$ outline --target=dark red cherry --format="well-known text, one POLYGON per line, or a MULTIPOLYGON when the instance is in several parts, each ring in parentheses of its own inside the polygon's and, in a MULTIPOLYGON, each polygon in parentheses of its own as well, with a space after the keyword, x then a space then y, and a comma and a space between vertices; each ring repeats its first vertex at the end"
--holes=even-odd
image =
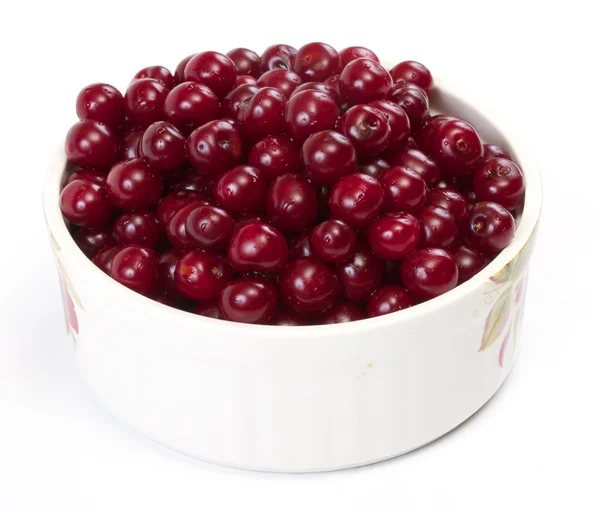
POLYGON ((402 211, 412 213, 417 213, 425 204, 427 197, 427 187, 423 178, 416 172, 408 168, 396 166, 387 171, 382 174, 379 181, 384 191, 384 210, 387 212, 398 212, 402 211))
POLYGON ((475 129, 467 122, 452 118, 437 128, 432 135, 430 145, 431 157, 438 162, 444 171, 453 176, 463 176, 472 174, 483 164, 483 145, 475 129))
POLYGON ((387 170, 391 168, 390 164, 381 158, 376 156, 362 160, 358 163, 356 167, 356 171, 362 173, 366 174, 376 179, 377 179, 387 170))
POLYGON ((249 153, 248 160, 249 165, 258 168, 267 180, 271 181, 284 174, 295 173, 301 169, 302 165, 301 153, 299 147, 287 137, 278 135, 264 137, 254 145, 249 153))
POLYGON ((343 297, 353 302, 365 302, 376 288, 379 286, 383 278, 384 268, 383 261, 376 256, 366 244, 362 244, 349 259, 342 263, 336 264, 336 273, 341 285, 342 293, 343 297))
POLYGON ((185 150, 185 144, 186 140, 182 133, 172 124, 164 121, 158 121, 147 128, 142 138, 141 149, 142 154, 147 163, 153 168, 163 173, 171 173, 178 170, 182 166, 186 159, 185 150))
POLYGON ((178 296, 179 294, 175 280, 175 269, 182 255, 180 251, 176 249, 169 249, 161 254, 158 258, 157 265, 157 274, 159 291, 166 292, 172 296, 178 296))
POLYGON ((421 63, 413 61, 403 61, 392 68, 390 71, 394 83, 402 81, 414 84, 420 87, 428 93, 430 93, 433 87, 433 80, 430 71, 421 63))
POLYGON ((173 75, 171 73, 166 67, 156 65, 154 66, 149 66, 142 69, 135 74, 133 80, 145 79, 148 78, 156 80, 160 82, 169 89, 172 89, 175 84, 173 75))
POLYGON ((292 46, 284 44, 276 44, 268 47, 263 53, 260 59, 260 71, 263 73, 273 69, 293 69, 297 50, 292 46))
POLYGON ((375 219, 383 209, 384 203, 384 191, 379 181, 365 174, 359 173, 355 173, 344 177, 335 184, 332 188, 329 197, 329 207, 334 216, 344 221, 353 227, 362 227, 367 225, 375 219))
POLYGON ((385 115, 379 110, 373 107, 366 105, 356 105, 345 112, 339 120, 338 127, 341 133, 349 139, 360 156, 373 156, 380 153, 387 148, 392 138, 392 133, 390 125, 385 115))
POLYGON ((314 188, 303 176, 288 174, 278 178, 270 184, 266 197, 266 212, 270 223, 285 233, 293 233, 302 231, 312 225, 317 215, 317 196, 314 188))
POLYGON ((111 202, 116 206, 125 210, 133 210, 146 209, 157 204, 160 199, 162 191, 163 183, 162 177, 156 171, 149 167, 143 159, 133 159, 118 163, 112 168, 107 176, 106 191, 111 202))
POLYGON ((303 315, 316 315, 324 312, 335 304, 339 290, 338 280, 333 272, 323 263, 317 259, 309 257, 304 257, 290 262, 280 275, 279 286, 282 300, 292 310, 303 315))
POLYGON ((467 202, 463 195, 451 188, 436 188, 428 192, 427 201, 426 205, 433 205, 445 208, 453 217, 457 225, 461 225, 466 216, 468 211, 467 202))
POLYGON ((277 89, 284 95, 286 99, 289 99, 297 87, 301 85, 303 81, 301 77, 295 72, 285 69, 274 69, 263 73, 257 81, 257 84, 260 88, 269 87, 277 89))
POLYGON ((157 257, 153 250, 148 248, 135 245, 129 245, 122 248, 113 256, 110 273, 111 277, 120 283, 134 291, 143 295, 149 295, 155 290, 157 282, 157 257))
POLYGON ((124 119, 124 99, 122 95, 116 88, 111 85, 102 83, 96 83, 88 86, 81 90, 77 97, 76 104, 76 108, 77 114, 80 120, 84 120, 88 119, 100 122, 114 128, 118 127, 124 119))
POLYGON ((121 138, 117 155, 117 160, 119 161, 142 157, 141 148, 141 141, 145 131, 144 128, 133 128, 126 131, 121 137, 121 138))
POLYGON ((263 87, 254 94, 243 107, 240 112, 240 125, 245 135, 254 140, 260 139, 269 135, 277 135, 284 131, 285 127, 284 111, 285 109, 286 99, 282 92, 277 89, 270 87, 263 87))
POLYGON ((407 83, 399 87, 395 87, 392 93, 389 95, 388 99, 400 106, 407 114, 409 118, 411 128, 413 132, 417 131, 424 121, 429 113, 429 100, 426 91, 416 85, 407 83))
POLYGON ((183 255, 176 267, 175 274, 175 282, 180 293, 192 300, 201 301, 218 297, 219 294, 223 288, 233 277, 233 272, 227 261, 223 256, 206 252, 202 250, 193 250, 183 255))
POLYGON ((329 86, 334 89, 339 96, 340 97, 340 101, 339 103, 341 108, 344 102, 343 98, 342 100, 339 84, 341 74, 334 74, 327 78, 323 83, 325 85, 329 86))
POLYGON ((361 58, 366 58, 374 61, 379 63, 379 59, 376 54, 372 51, 364 47, 358 46, 353 46, 345 48, 339 52, 342 68, 352 61, 361 58))
POLYGON ((91 182, 103 187, 106 185, 106 173, 92 169, 80 168, 68 176, 63 185, 63 188, 67 186, 70 183, 77 180, 82 180, 91 182))
POLYGON ((195 54, 191 54, 185 58, 181 61, 179 63, 176 67, 174 74, 174 80, 175 84, 179 84, 185 81, 184 78, 184 71, 187 64, 195 54))
POLYGON ((234 64, 237 75, 249 75, 256 78, 260 77, 260 58, 256 52, 245 48, 236 48, 229 51, 226 55, 231 59, 234 64))
POLYGON ((415 217, 407 213, 401 212, 396 213, 389 213, 382 215, 373 221, 369 227, 367 233, 370 247, 377 256, 386 260, 398 260, 402 259, 416 249, 419 244, 421 238, 419 222, 415 217))
POLYGON ((75 123, 67 133, 65 145, 65 150, 68 160, 78 165, 100 169, 104 170, 110 167, 115 160, 118 147, 118 140, 113 130, 106 125, 94 120, 89 119, 75 123))
POLYGON ((333 98, 339 108, 343 103, 338 91, 333 87, 322 82, 306 82, 295 89, 292 93, 292 97, 302 92, 307 91, 314 91, 323 93, 328 95, 333 98))
POLYGON ((403 262, 400 269, 401 282, 412 296, 420 300, 429 300, 453 289, 458 284, 458 267, 451 255, 445 250, 437 248, 428 248, 415 251, 408 256, 403 262))
POLYGON ((214 298, 200 303, 191 311, 198 315, 210 318, 218 319, 222 319, 219 308, 219 304, 218 298, 214 298))
POLYGON ((470 279, 490 263, 490 259, 483 253, 466 245, 459 245, 451 252, 458 266, 459 276, 458 284, 460 284, 470 279))
POLYGON ((187 251, 201 247, 201 243, 189 235, 187 229, 187 224, 188 218, 191 212, 200 206, 206 205, 206 201, 192 199, 175 211, 172 215, 166 226, 165 230, 169 241, 174 248, 187 251))
POLYGON ((357 160, 356 151, 348 138, 332 130, 326 130, 312 135, 305 141, 302 147, 302 156, 307 177, 316 184, 328 186, 332 185, 346 175, 352 173, 355 169, 357 160))
POLYGON ((187 237, 197 242, 197 247, 203 249, 217 251, 226 248, 233 232, 235 224, 233 217, 226 211, 220 208, 208 205, 203 205, 197 207, 191 211, 187 217, 186 224, 186 231, 187 237))
POLYGON ((415 303, 405 289, 396 284, 388 284, 379 288, 372 294, 366 307, 367 315, 370 318, 384 315, 392 313, 412 307, 415 303))
POLYGON ((234 88, 236 77, 236 70, 234 62, 227 56, 217 52, 211 51, 207 51, 196 54, 192 57, 186 66, 184 72, 184 77, 186 81, 198 82, 203 84, 210 88, 219 98, 223 98, 234 88))
POLYGON ((378 100, 369 105, 382 113, 388 122, 391 129, 391 138, 388 146, 390 149, 397 148, 401 148, 405 147, 411 132, 410 122, 408 116, 404 110, 396 104, 387 100, 378 100))
POLYGON ((340 92, 343 98, 351 105, 362 104, 383 99, 385 98, 392 84, 392 79, 389 73, 382 65, 375 61, 367 58, 360 58, 350 62, 346 65, 341 73, 339 81, 340 92))
POLYGON ((415 130, 415 137, 420 149, 430 155, 432 151, 432 140, 433 136, 438 129, 449 121, 452 120, 460 120, 457 118, 443 114, 439 114, 427 118, 420 127, 415 130))
POLYGON ((339 220, 326 220, 313 228, 309 241, 312 254, 327 263, 339 263, 349 258, 354 253, 357 243, 357 239, 353 229, 345 223, 339 220))
POLYGON ((187 135, 196 128, 216 119, 219 115, 220 104, 217 95, 205 85, 193 82, 183 82, 178 85, 169 92, 165 100, 163 108, 166 119, 187 135))
POLYGON ((299 234, 290 241, 288 247, 288 257, 289 261, 292 261, 302 257, 309 257, 313 256, 312 250, 310 246, 310 237, 312 232, 310 229, 299 234))
POLYGON ((311 135, 319 131, 334 129, 340 113, 338 106, 333 97, 327 94, 316 91, 306 91, 293 95, 286 105, 285 110, 286 133, 299 143, 303 142, 311 135))
POLYGON ((416 172, 422 177, 429 188, 437 186, 441 179, 441 171, 437 163, 422 152, 416 149, 406 149, 406 150, 386 156, 387 161, 393 166, 397 166, 404 167, 416 172))
POLYGON ((299 326, 306 325, 307 321, 305 317, 291 310, 285 309, 279 309, 274 315, 271 319, 270 325, 285 326, 299 326))
POLYGON ((260 88, 254 84, 243 84, 238 86, 228 94, 222 102, 221 111, 221 116, 232 119, 237 123, 241 121, 241 117, 242 109, 246 108, 249 101, 260 88))
POLYGON ((278 230, 264 223, 248 223, 236 230, 230 240, 228 251, 228 259, 232 267, 240 273, 253 272, 279 272, 287 265, 288 255, 288 249, 286 240, 278 230))
MULTIPOLYGON (((240 75, 236 76, 235 89, 241 85, 256 85, 257 83, 257 79, 252 76, 248 75, 240 75)), ((227 94, 231 94, 231 92, 227 94)))
POLYGON ((473 179, 473 189, 479 201, 491 201, 499 204, 509 210, 515 209, 522 204, 525 194, 525 188, 524 177, 520 169, 513 161, 503 158, 490 158, 475 173, 473 179))
POLYGON ((204 194, 208 184, 207 178, 191 167, 185 169, 165 178, 165 190, 168 192, 176 192, 185 191, 196 192, 200 194, 204 194))
POLYGON ((112 232, 113 237, 117 244, 123 245, 134 244, 150 248, 155 248, 158 244, 162 234, 159 222, 155 213, 151 211, 139 211, 137 212, 124 212, 114 221, 112 232))
POLYGON ((262 277, 254 276, 231 281, 223 288, 219 296, 219 309, 223 319, 235 322, 258 324, 266 324, 274 314, 277 308, 277 290, 272 282, 262 277))
POLYGON ((328 77, 341 71, 341 63, 339 54, 333 47, 327 44, 318 42, 313 42, 305 45, 298 49, 294 64, 294 71, 300 75, 304 81, 322 81, 328 77))
POLYGON ((469 243, 476 248, 486 253, 496 253, 500 251, 510 244, 514 236, 515 230, 515 221, 510 212, 500 205, 492 202, 477 202, 471 209, 464 225, 464 236, 469 243))
POLYGON ((331 308, 317 318, 315 323, 319 325, 328 324, 334 324, 345 323, 360 320, 366 318, 365 312, 357 306, 351 303, 343 302, 338 302, 331 308))
POLYGON ((239 131, 232 123, 222 120, 215 120, 200 126, 191 133, 186 142, 186 152, 188 160, 197 171, 208 176, 216 176, 236 165, 242 156, 242 141, 239 131))
POLYGON ((113 259, 117 252, 118 252, 123 248, 120 246, 109 246, 99 250, 97 254, 93 258, 93 263, 106 274, 110 275, 111 272, 113 259))
POLYGON ((432 205, 423 208, 419 213, 418 218, 421 225, 421 247, 434 247, 448 249, 452 247, 457 243, 459 234, 458 227, 454 217, 449 211, 440 206, 432 205))
POLYGON ((249 213, 247 214, 243 214, 238 217, 235 221, 235 229, 238 229, 243 226, 250 223, 263 223, 267 225, 268 221, 266 217, 263 213, 249 213))
POLYGON ((160 82, 149 78, 144 79, 136 80, 129 85, 124 98, 125 104, 125 112, 128 119, 135 125, 145 127, 164 118, 163 108, 169 89, 160 82))
POLYGON ((251 166, 245 165, 241 165, 229 170, 220 177, 216 183, 214 189, 214 198, 217 204, 235 216, 246 213, 254 213, 262 210, 264 203, 264 199, 267 185, 266 181, 259 170, 251 166))
POLYGON ((77 230, 73 236, 73 238, 78 246, 87 257, 91 259, 94 258, 99 251, 105 248, 114 246, 115 242, 110 231, 111 230, 93 230, 82 228, 77 230))
POLYGON ((62 191, 60 195, 60 206, 62 214, 75 225, 91 229, 100 229, 106 226, 112 216, 113 208, 106 192, 105 188, 91 182, 82 180, 75 180, 68 184, 62 191))
POLYGON ((496 145, 485 144, 483 145, 484 151, 484 157, 483 155, 484 162, 492 158, 503 158, 511 160, 511 156, 505 149, 500 146, 496 145))

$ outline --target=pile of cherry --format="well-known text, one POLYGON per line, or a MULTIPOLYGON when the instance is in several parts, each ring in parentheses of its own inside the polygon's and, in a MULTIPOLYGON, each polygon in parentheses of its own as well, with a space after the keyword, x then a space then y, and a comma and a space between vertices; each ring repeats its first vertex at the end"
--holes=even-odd
POLYGON ((261 56, 241 47, 224 54, 208 51, 186 57, 172 73, 162 65, 144 68, 135 75, 124 96, 113 86, 95 83, 81 90, 75 105, 80 120, 67 132, 66 153, 70 162, 59 203, 80 248, 101 269, 126 287, 163 303, 203 315, 237 322, 300 325, 347 322, 398 311, 445 293, 479 272, 514 238, 514 213, 522 205, 525 189, 522 172, 501 147, 484 144, 473 127, 457 117, 429 114, 429 95, 433 87, 430 71, 418 62, 403 61, 388 72, 370 49, 352 46, 339 52, 324 43, 309 43, 298 50, 283 44, 268 47, 261 56))

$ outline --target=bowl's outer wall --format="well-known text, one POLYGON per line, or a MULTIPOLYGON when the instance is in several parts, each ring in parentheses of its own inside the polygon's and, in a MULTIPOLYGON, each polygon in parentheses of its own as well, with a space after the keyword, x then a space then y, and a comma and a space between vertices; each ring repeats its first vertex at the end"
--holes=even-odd
MULTIPOLYGON (((114 414, 144 434, 169 447, 198 458, 231 466, 276 471, 311 471, 344 468, 384 459, 414 449, 443 435, 469 417, 495 393, 510 370, 518 344, 523 305, 523 294, 533 235, 529 233, 516 263, 478 280, 478 284, 423 316, 397 313, 384 322, 362 321, 355 327, 326 326, 322 328, 306 328, 306 337, 287 337, 287 328, 250 328, 173 311, 173 321, 165 321, 166 314, 155 314, 159 306, 117 285, 84 260, 64 228, 59 227, 56 201, 59 183, 57 178, 50 193, 45 190, 45 209, 59 266, 68 322, 82 376, 93 392, 114 414)), ((442 110, 461 115, 474 123, 486 138, 512 147, 485 117, 450 95, 437 93, 433 99, 442 110)), ((65 165, 62 152, 54 165, 65 165)))

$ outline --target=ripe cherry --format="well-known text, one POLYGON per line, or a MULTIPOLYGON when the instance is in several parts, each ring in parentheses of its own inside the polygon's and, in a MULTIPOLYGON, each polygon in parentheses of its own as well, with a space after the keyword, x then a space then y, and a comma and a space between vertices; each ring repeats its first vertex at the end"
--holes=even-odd
POLYGON ((80 168, 68 176, 64 183, 62 188, 66 187, 70 183, 76 180, 82 180, 91 182, 96 184, 104 188, 106 184, 106 173, 92 169, 80 168))
POLYGON ((236 70, 234 62, 227 56, 217 52, 211 51, 206 51, 194 55, 187 64, 184 71, 184 77, 186 81, 198 82, 203 84, 210 88, 219 98, 223 98, 234 88, 236 77, 236 70))
POLYGON ((65 145, 65 151, 68 159, 78 165, 100 169, 104 170, 110 167, 115 160, 118 146, 118 140, 113 130, 106 125, 94 120, 89 119, 76 122, 67 133, 65 145))
POLYGON ((261 56, 260 61, 260 71, 263 73, 273 69, 293 69, 297 50, 292 46, 284 44, 277 44, 268 47, 261 56))
POLYGON ((187 230, 188 217, 197 207, 206 205, 206 201, 198 200, 191 200, 174 212, 169 220, 165 230, 169 241, 172 247, 185 251, 201 248, 202 243, 190 236, 187 230))
POLYGON ((459 245, 451 252, 458 266, 459 276, 458 284, 460 284, 470 279, 490 263, 490 259, 483 253, 466 245, 459 245))
POLYGON ((302 92, 307 91, 314 91, 324 93, 332 97, 338 106, 338 107, 342 105, 342 100, 340 95, 338 91, 333 87, 322 82, 306 82, 295 89, 292 93, 291 97, 302 92))
POLYGON ((335 128, 336 122, 340 113, 338 106, 333 97, 327 94, 316 91, 306 91, 293 95, 286 105, 285 110, 285 120, 287 133, 296 141, 300 143, 304 142, 308 137, 314 133, 335 128))
POLYGON ((236 230, 230 240, 228 251, 228 258, 231 265, 235 270, 241 273, 252 272, 280 272, 288 262, 288 249, 286 240, 278 230, 264 223, 248 223, 236 230))
POLYGON ((366 307, 368 318, 385 315, 412 307, 415 303, 404 288, 396 284, 388 284, 379 288, 372 294, 366 307))
POLYGON ((437 163, 422 152, 416 149, 406 149, 406 150, 387 156, 386 158, 390 165, 404 167, 416 172, 425 180, 427 187, 432 188, 438 185, 441 179, 441 171, 437 163))
POLYGON ((186 144, 186 151, 187 157, 192 166, 199 172, 209 176, 216 176, 233 167, 240 159, 242 155, 242 143, 241 136, 238 130, 232 123, 222 120, 216 120, 207 123, 195 129, 188 138, 186 144))
POLYGON ((367 232, 370 247, 377 256, 386 260, 401 260, 417 248, 421 239, 419 221, 413 216, 407 213, 401 212, 397 213, 388 213, 381 216, 374 220, 369 227, 367 232))
POLYGON ((314 188, 303 176, 288 174, 278 178, 270 184, 266 197, 266 212, 270 223, 285 233, 294 233, 302 231, 311 226, 317 215, 317 196, 314 188))
POLYGON ((202 205, 191 210, 186 220, 186 231, 187 237, 197 242, 197 247, 206 250, 218 251, 226 248, 233 232, 235 224, 233 217, 226 210, 209 205, 202 205))
POLYGON ((183 82, 178 85, 169 92, 165 100, 163 108, 166 119, 172 123, 184 133, 189 134, 196 128, 205 124, 217 118, 219 114, 219 100, 215 93, 205 85, 193 82, 183 82))
POLYGON ((312 232, 311 230, 307 230, 297 235, 289 242, 288 249, 288 257, 289 261, 292 261, 302 257, 310 257, 314 255, 310 246, 310 237, 312 232))
POLYGON ((351 142, 360 156, 372 156, 380 153, 387 148, 392 138, 392 133, 390 125, 385 115, 379 110, 373 107, 366 105, 357 105, 352 107, 342 115, 338 123, 338 127, 341 133, 347 137, 351 142))
POLYGON ((338 302, 330 309, 318 317, 316 323, 320 325, 327 324, 334 324, 345 323, 360 320, 366 318, 365 312, 360 308, 354 304, 347 302, 338 302))
POLYGON ((117 252, 118 252, 123 248, 120 246, 108 246, 99 250, 92 260, 95 265, 106 274, 110 276, 111 272, 113 259, 117 252))
POLYGON ((157 271, 158 287, 160 291, 165 292, 172 296, 180 296, 175 280, 175 269, 182 255, 180 251, 176 249, 169 249, 161 254, 158 258, 157 265, 157 271))
POLYGON ((390 164, 386 161, 376 156, 361 160, 356 167, 356 171, 362 173, 366 174, 378 180, 382 174, 387 170, 391 168, 390 164))
POLYGON ((136 80, 129 85, 124 98, 126 117, 134 124, 143 127, 149 126, 151 124, 164 118, 163 108, 169 89, 159 81, 149 78, 136 80))
POLYGON ((484 162, 492 158, 503 158, 511 160, 511 156, 505 149, 500 146, 496 145, 485 144, 483 145, 484 151, 484 157, 483 155, 484 162))
POLYGON ((238 86, 228 94, 222 102, 221 111, 221 117, 233 119, 236 123, 240 122, 242 110, 245 109, 250 100, 259 89, 258 85, 252 84, 243 84, 238 86))
POLYGON ((179 63, 176 67, 174 74, 174 83, 179 84, 185 81, 184 78, 184 71, 187 64, 195 54, 191 54, 185 58, 181 61, 179 63))
POLYGON ((384 210, 387 212, 402 212, 417 213, 424 205, 427 198, 427 187, 423 178, 416 172, 406 167, 402 167, 396 166, 383 173, 380 178, 380 182, 384 192, 384 210))
POLYGON ((231 281, 223 288, 219 296, 219 309, 223 319, 235 322, 258 324, 266 324, 274 314, 277 308, 277 291, 273 283, 263 277, 253 276, 231 281))
POLYGON ((430 93, 433 87, 433 81, 431 73, 423 64, 415 61, 403 61, 392 68, 390 71, 394 83, 397 83, 401 81, 414 84, 420 87, 428 93, 430 93))
POLYGON ((236 48, 229 51, 226 55, 231 59, 234 64, 237 75, 249 75, 256 78, 260 77, 260 58, 256 52, 245 48, 236 48))
POLYGON ((285 326, 299 326, 306 325, 307 321, 305 317, 291 310, 287 309, 279 309, 274 315, 271 319, 270 325, 285 326))
POLYGON ((269 135, 277 135, 284 131, 285 127, 284 111, 285 109, 286 99, 282 92, 277 89, 270 87, 263 87, 254 94, 243 107, 240 113, 240 125, 246 136, 254 140, 260 139, 269 135))
POLYGON ((339 81, 340 92, 343 98, 352 105, 368 103, 374 101, 380 100, 385 98, 392 84, 392 78, 386 69, 380 64, 373 60, 365 58, 360 58, 350 62, 346 65, 341 73, 339 81))
POLYGON ((467 216, 468 208, 467 202, 463 195, 451 188, 436 188, 429 191, 427 198, 427 205, 431 205, 440 206, 446 209, 453 217, 457 225, 460 225, 467 216))
POLYGON ((223 256, 206 252, 202 250, 195 250, 185 253, 178 263, 175 272, 175 282, 180 293, 193 300, 201 301, 218 297, 220 292, 224 287, 233 277, 233 272, 227 261, 223 256))
POLYGON ((289 99, 297 87, 301 85, 303 81, 301 77, 295 72, 285 69, 274 69, 263 73, 257 81, 257 86, 261 88, 265 87, 269 87, 277 89, 284 95, 286 99, 289 99))
POLYGON ((359 173, 355 173, 344 177, 333 186, 329 198, 329 206, 332 213, 337 217, 354 227, 362 227, 366 226, 375 219, 382 210, 384 205, 384 190, 381 184, 375 179, 365 174, 359 173))
POLYGON ((309 241, 311 253, 326 263, 338 263, 347 259, 353 254, 357 244, 357 239, 353 229, 345 223, 339 220, 327 220, 314 227, 310 236, 309 241))
POLYGON ((418 217, 421 227, 421 247, 435 247, 444 249, 448 249, 452 247, 457 243, 459 234, 458 227, 454 217, 449 211, 440 206, 432 205, 424 207, 419 213, 418 217))
POLYGON ((444 171, 453 176, 460 176, 469 175, 476 171, 483 163, 483 145, 477 133, 471 125, 464 121, 455 119, 450 119, 435 130, 431 137, 430 149, 432 158, 438 162, 444 171))
POLYGON ((407 114, 409 118, 411 127, 414 133, 419 129, 429 113, 429 100, 426 92, 415 84, 407 83, 394 88, 388 98, 402 108, 407 114))
POLYGON ((185 144, 186 140, 182 133, 172 124, 164 121, 158 121, 147 128, 143 136, 141 144, 141 151, 144 158, 151 167, 163 173, 171 173, 176 171, 182 166, 186 159, 185 150, 185 144))
POLYGON ((491 202, 477 202, 471 209, 464 225, 464 235, 467 241, 473 246, 486 253, 496 253, 500 251, 510 244, 514 236, 515 230, 515 221, 511 214, 505 208, 498 204, 491 202))
POLYGON ((213 193, 215 201, 218 205, 234 215, 238 215, 246 213, 254 213, 263 209, 264 201, 267 185, 266 181, 259 170, 249 165, 240 165, 224 173, 218 180, 215 185, 213 193))
POLYGON ((105 248, 114 246, 115 242, 109 229, 101 230, 92 230, 84 228, 80 228, 74 233, 73 238, 78 246, 87 257, 91 259, 94 258, 99 251, 105 248))
POLYGON ((356 151, 348 138, 334 131, 326 130, 312 135, 305 141, 302 147, 302 156, 307 177, 316 184, 329 186, 335 184, 341 178, 355 170, 357 160, 356 151))
POLYGON ((122 95, 116 88, 111 85, 102 83, 96 83, 86 87, 78 94, 76 102, 76 108, 77 114, 80 120, 84 120, 88 119, 97 121, 114 128, 118 127, 124 119, 124 99, 122 95))
POLYGON ((157 282, 157 257, 153 250, 148 248, 135 245, 129 245, 120 249, 113 257, 110 272, 111 277, 121 284, 142 295, 149 295, 155 290, 157 282))
POLYGON ((391 130, 391 138, 388 146, 390 149, 397 148, 401 148, 405 147, 411 132, 410 123, 408 116, 404 110, 396 104, 387 100, 378 100, 369 105, 382 113, 388 122, 391 130))
POLYGON ((133 210, 146 209, 158 203, 161 196, 163 184, 162 178, 156 171, 149 167, 143 159, 133 159, 118 163, 112 168, 107 176, 106 191, 112 203, 119 208, 126 210, 133 210))
POLYGON ((525 193, 525 188, 524 177, 520 169, 513 161, 503 158, 489 158, 475 173, 473 179, 473 189, 479 201, 491 201, 499 204, 509 210, 515 209, 522 204, 525 193))
POLYGON ((328 77, 341 71, 341 63, 339 54, 333 47, 324 43, 314 42, 305 45, 298 49, 294 64, 294 71, 300 75, 303 80, 308 81, 322 81, 328 77))
POLYGON ((364 47, 355 46, 345 48, 339 52, 342 68, 352 61, 361 58, 366 58, 374 61, 379 63, 379 59, 376 54, 372 51, 364 47))
POLYGON ((141 148, 141 141, 146 129, 142 128, 133 128, 126 131, 121 137, 117 154, 117 160, 119 161, 142 157, 141 148))
POLYGON ((107 195, 105 188, 91 182, 82 180, 74 180, 63 189, 60 195, 60 208, 63 215, 70 221, 79 226, 91 229, 100 229, 106 226, 112 216, 113 208, 111 203, 107 195))
POLYGON ((151 211, 140 211, 136 212, 125 212, 118 216, 113 225, 112 235, 117 244, 125 245, 132 244, 150 248, 155 248, 158 244, 161 238, 162 233, 158 219, 155 213, 151 211))
POLYGON ((412 296, 420 300, 429 300, 453 289, 458 284, 458 267, 451 255, 445 250, 437 248, 428 248, 415 251, 408 256, 403 262, 400 269, 401 282, 412 296))
POLYGON ((258 168, 267 180, 271 181, 284 174, 295 173, 301 169, 302 165, 302 160, 300 150, 290 139, 284 136, 273 135, 265 137, 256 143, 250 151, 248 158, 249 165, 258 168))
POLYGON ((336 265, 336 273, 341 285, 342 293, 343 297, 353 302, 365 302, 376 288, 379 286, 383 278, 384 268, 383 261, 376 256, 366 244, 361 244, 349 259, 336 265))
POLYGON ((169 89, 172 89, 175 84, 174 82, 174 78, 170 71, 166 67, 154 65, 156 66, 149 66, 142 69, 135 74, 133 81, 148 78, 156 80, 160 82, 169 89))

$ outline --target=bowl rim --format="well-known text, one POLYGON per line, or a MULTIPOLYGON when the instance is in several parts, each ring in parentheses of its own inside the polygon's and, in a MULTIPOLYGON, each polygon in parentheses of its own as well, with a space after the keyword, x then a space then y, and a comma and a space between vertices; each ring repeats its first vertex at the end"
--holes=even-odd
POLYGON ((371 332, 375 329, 384 329, 392 325, 417 319, 448 307, 485 283, 515 258, 533 235, 541 213, 542 201, 542 183, 538 165, 534 156, 523 143, 519 128, 499 102, 492 102, 469 90, 465 90, 448 80, 435 77, 435 91, 442 91, 445 96, 453 97, 471 107, 498 129, 511 145, 511 153, 523 171, 527 187, 523 211, 512 242, 487 266, 470 279, 442 295, 413 307, 386 315, 346 323, 302 326, 285 326, 246 324, 205 317, 165 305, 131 290, 112 279, 92 263, 78 247, 68 230, 59 207, 60 185, 66 163, 66 156, 63 145, 59 146, 52 156, 43 184, 43 209, 48 229, 69 261, 80 267, 92 283, 122 301, 132 301, 155 316, 163 317, 165 322, 173 322, 175 326, 185 322, 190 328, 232 332, 238 331, 271 339, 276 338, 282 342, 309 337, 322 330, 331 340, 350 332, 354 334, 358 331, 371 332))

